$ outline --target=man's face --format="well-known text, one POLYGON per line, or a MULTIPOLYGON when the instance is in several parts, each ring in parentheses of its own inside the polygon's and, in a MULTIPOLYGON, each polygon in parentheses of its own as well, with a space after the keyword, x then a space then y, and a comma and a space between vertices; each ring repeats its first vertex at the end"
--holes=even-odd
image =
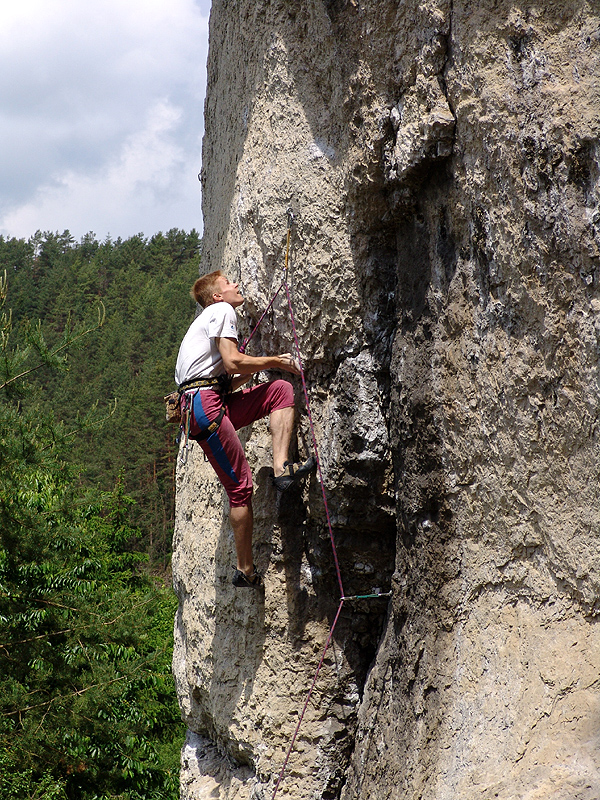
POLYGON ((217 301, 223 301, 229 303, 234 308, 238 307, 245 301, 239 290, 239 283, 230 283, 227 277, 223 276, 219 276, 216 280, 219 288, 213 295, 213 299, 217 301))

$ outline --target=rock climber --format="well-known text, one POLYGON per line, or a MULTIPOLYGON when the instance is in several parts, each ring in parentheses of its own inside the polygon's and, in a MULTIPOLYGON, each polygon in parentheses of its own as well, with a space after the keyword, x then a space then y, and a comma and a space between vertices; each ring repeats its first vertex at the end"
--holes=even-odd
POLYGON ((288 455, 294 420, 294 394, 292 384, 281 379, 236 391, 256 373, 270 369, 282 370, 294 374, 300 374, 298 361, 289 353, 273 356, 253 357, 238 351, 237 319, 235 310, 245 302, 237 283, 232 283, 219 269, 196 280, 189 294, 204 308, 189 328, 181 344, 176 364, 175 379, 178 385, 183 409, 190 408, 190 438, 198 441, 224 487, 228 497, 238 565, 232 580, 234 586, 260 588, 263 576, 255 569, 252 554, 253 514, 252 505, 252 477, 237 430, 269 414, 273 454, 274 486, 283 492, 310 472, 317 464, 313 456, 304 463, 289 462, 288 455))

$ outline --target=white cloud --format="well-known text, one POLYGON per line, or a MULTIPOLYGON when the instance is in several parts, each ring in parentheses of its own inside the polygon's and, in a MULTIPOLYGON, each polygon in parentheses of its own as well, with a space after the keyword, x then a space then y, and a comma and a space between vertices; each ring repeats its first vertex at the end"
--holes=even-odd
POLYGON ((183 227, 181 220, 192 221, 186 228, 200 229, 199 188, 195 174, 190 175, 185 152, 174 135, 182 117, 182 110, 162 101, 149 111, 144 126, 126 139, 118 156, 95 172, 66 171, 54 183, 38 187, 32 200, 7 213, 2 226, 20 236, 27 236, 39 229, 63 231, 67 228, 78 237, 92 230, 102 238, 108 234, 125 237, 140 232, 150 234, 175 227, 183 227), (189 198, 195 194, 198 198, 195 208, 191 207, 189 198))
POLYGON ((200 187, 196 177, 200 167, 200 157, 209 1, 175 0, 24 0, 2 6, 0 19, 0 233, 27 238, 37 230, 70 230, 76 238, 93 229, 101 239, 107 234, 126 237, 140 231, 149 234, 172 227, 200 229, 200 187))

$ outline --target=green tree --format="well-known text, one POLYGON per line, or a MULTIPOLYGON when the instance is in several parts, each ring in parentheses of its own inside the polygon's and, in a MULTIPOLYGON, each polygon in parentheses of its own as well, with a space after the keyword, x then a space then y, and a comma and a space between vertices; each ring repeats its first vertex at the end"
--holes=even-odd
POLYGON ((74 440, 97 421, 93 414, 77 417, 73 428, 54 420, 43 392, 28 381, 42 369, 67 370, 66 353, 103 323, 65 327, 60 340, 48 345, 39 325, 23 326, 23 339, 15 343, 10 313, 4 311, 6 280, 0 281, 0 656, 0 796, 5 800, 36 798, 43 800, 147 800, 176 798, 181 725, 169 666, 175 597, 142 568, 146 556, 129 546, 141 534, 129 524, 131 501, 118 477, 110 491, 98 492, 78 485, 78 469, 67 456, 74 440))
POLYGON ((36 385, 67 426, 74 426, 78 412, 116 400, 116 409, 99 437, 87 432, 73 439, 69 459, 85 468, 78 475, 79 484, 110 490, 121 473, 126 491, 137 501, 130 509, 130 523, 143 532, 135 546, 149 553, 153 570, 168 568, 174 516, 174 485, 175 455, 174 430, 165 425, 162 396, 174 387, 173 374, 178 345, 196 310, 188 292, 199 271, 200 239, 196 232, 187 233, 175 229, 146 239, 141 234, 125 240, 98 242, 91 233, 76 244, 67 230, 62 234, 38 233, 28 241, 0 238, 0 264, 6 265, 11 281, 11 299, 16 327, 31 325, 29 320, 41 318, 50 346, 60 341, 72 318, 80 318, 102 302, 107 311, 103 331, 88 335, 85 349, 72 353, 67 371, 42 370, 34 376, 36 385))

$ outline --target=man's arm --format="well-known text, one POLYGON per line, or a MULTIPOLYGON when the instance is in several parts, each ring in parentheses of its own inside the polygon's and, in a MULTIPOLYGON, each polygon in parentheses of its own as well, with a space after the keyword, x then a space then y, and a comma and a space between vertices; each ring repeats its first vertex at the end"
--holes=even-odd
POLYGON ((291 354, 287 353, 275 356, 253 357, 239 352, 236 339, 216 336, 215 342, 223 360, 226 372, 233 375, 249 376, 267 369, 276 369, 285 371, 295 374, 301 374, 296 360, 291 354))

